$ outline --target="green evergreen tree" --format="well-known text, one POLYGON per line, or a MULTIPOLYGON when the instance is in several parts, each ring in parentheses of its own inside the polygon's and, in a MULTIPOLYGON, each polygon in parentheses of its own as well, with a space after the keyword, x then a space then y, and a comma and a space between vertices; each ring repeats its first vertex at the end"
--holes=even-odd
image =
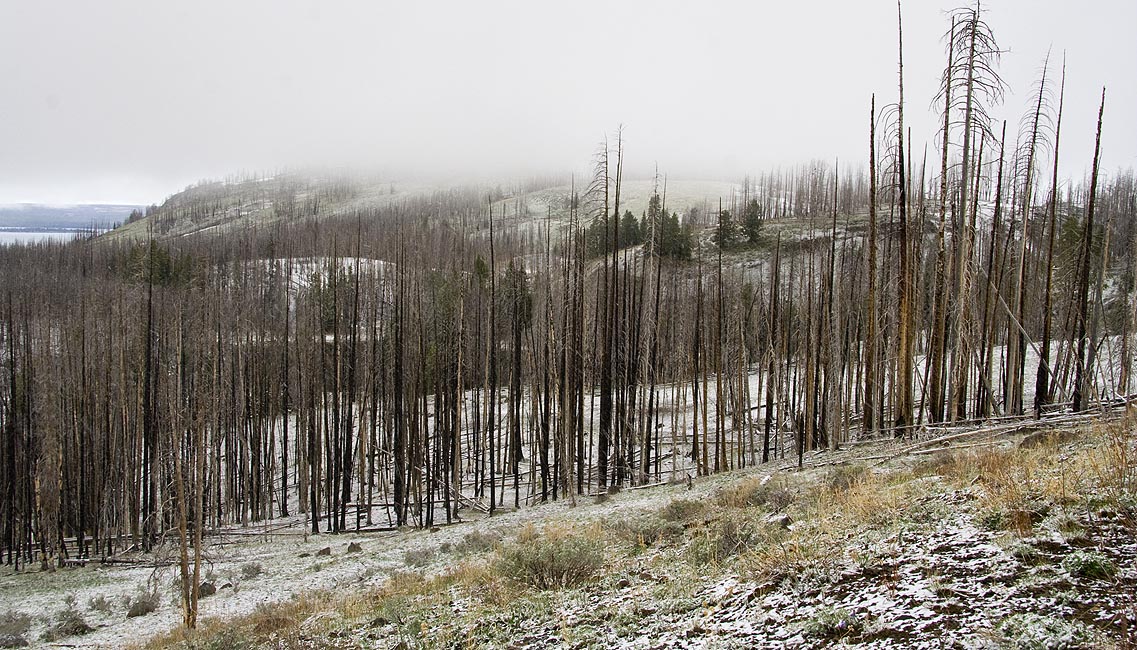
POLYGON ((729 210, 721 210, 719 216, 719 221, 712 239, 714 243, 724 250, 732 248, 739 240, 739 228, 735 221, 733 216, 729 210))
POLYGON ((620 248, 639 245, 643 242, 643 233, 639 222, 631 211, 626 211, 623 216, 620 222, 620 248))
POLYGON ((747 205, 743 213, 743 221, 742 225, 743 233, 748 243, 753 244, 758 243, 761 234, 764 211, 761 205, 756 199, 752 199, 747 205))

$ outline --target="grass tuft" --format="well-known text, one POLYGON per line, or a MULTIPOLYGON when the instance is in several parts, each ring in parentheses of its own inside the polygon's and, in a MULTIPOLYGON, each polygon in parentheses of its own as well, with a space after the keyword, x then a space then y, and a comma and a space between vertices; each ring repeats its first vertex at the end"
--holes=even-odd
POLYGON ((1109 559, 1100 553, 1091 551, 1074 551, 1062 559, 1062 567, 1074 577, 1090 579, 1099 579, 1103 580, 1112 578, 1116 572, 1116 567, 1109 559))
POLYGON ((999 624, 997 631, 1010 647, 1022 650, 1042 650, 1071 649, 1084 647, 1088 640, 1088 633, 1082 625, 1076 622, 1063 620, 1055 617, 1033 613, 1022 613, 1009 616, 999 624))

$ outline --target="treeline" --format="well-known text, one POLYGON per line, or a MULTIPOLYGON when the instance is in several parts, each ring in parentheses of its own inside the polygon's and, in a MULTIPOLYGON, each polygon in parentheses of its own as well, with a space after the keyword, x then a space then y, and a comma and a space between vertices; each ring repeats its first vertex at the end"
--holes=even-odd
MULTIPOLYGON (((588 186, 570 190, 563 209, 534 222, 517 199, 458 189, 327 216, 307 200, 349 191, 338 186, 265 201, 260 209, 287 211, 259 227, 167 239, 156 221, 148 238, 34 244, 0 249, 0 559, 10 564, 112 555, 128 548, 150 549, 171 535, 200 552, 200 534, 227 526, 298 515, 313 533, 448 522, 469 508, 488 511, 793 457, 869 434, 908 436, 927 424, 1080 409, 1127 396, 1131 389, 1137 195, 1132 171, 1103 180, 1097 165, 1087 182, 1061 184, 1056 173, 1062 104, 1037 100, 1014 147, 985 115, 1000 81, 978 78, 994 68, 995 43, 975 10, 953 14, 941 101, 944 111, 939 167, 911 160, 902 104, 868 111, 868 173, 846 173, 818 164, 748 180, 722 204, 684 212, 668 209, 664 182, 638 218, 623 206, 622 141, 601 148, 588 186), (1044 175, 1042 142, 1048 142, 1052 166, 1044 175)), ((210 214, 236 202, 214 186, 176 199, 163 214, 210 214)))

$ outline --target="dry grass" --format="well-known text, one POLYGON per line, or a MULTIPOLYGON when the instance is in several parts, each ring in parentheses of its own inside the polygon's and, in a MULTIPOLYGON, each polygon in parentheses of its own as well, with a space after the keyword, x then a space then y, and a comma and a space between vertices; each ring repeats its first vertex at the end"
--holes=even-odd
MULTIPOLYGON (((1103 497, 1132 504, 1137 486, 1136 419, 1100 423, 1080 430, 1071 445, 1055 439, 1033 448, 984 448, 941 453, 911 471, 873 472, 856 467, 821 474, 744 479, 722 490, 709 501, 677 499, 656 510, 644 510, 634 525, 556 523, 543 527, 527 525, 513 539, 501 544, 499 534, 470 534, 468 556, 431 578, 414 571, 395 572, 382 587, 350 594, 313 593, 236 618, 205 622, 199 632, 176 631, 158 638, 144 647, 233 648, 269 643, 277 647, 295 647, 301 634, 319 639, 331 627, 389 618, 430 620, 424 613, 462 597, 473 612, 499 612, 524 599, 540 597, 541 590, 569 588, 596 579, 604 570, 618 571, 630 561, 609 542, 630 537, 643 547, 649 537, 660 546, 651 558, 698 582, 728 558, 735 570, 768 579, 792 578, 834 567, 850 537, 871 531, 884 537, 907 519, 916 520, 921 503, 942 504, 939 496, 956 490, 970 493, 978 518, 989 514, 1000 526, 1025 537, 1043 520, 1055 521, 1072 505, 1103 497), (793 522, 788 528, 768 512, 793 522), (695 564, 673 560, 694 557, 695 564), (666 536, 655 529, 666 525, 666 536)), ((943 516, 943 510, 929 509, 932 517, 943 516)))
POLYGON ((313 591, 304 593, 289 600, 260 606, 252 613, 220 619, 212 618, 202 621, 196 630, 177 629, 154 638, 140 647, 146 650, 175 647, 189 649, 212 649, 257 647, 271 641, 274 647, 299 647, 301 630, 307 635, 319 634, 320 629, 344 620, 355 620, 370 616, 390 601, 400 599, 411 599, 437 593, 454 580, 450 574, 429 580, 417 572, 400 571, 392 574, 384 585, 376 589, 362 589, 356 592, 313 591))
POLYGON ((259 607, 252 613, 221 619, 211 618, 203 621, 196 630, 176 629, 168 633, 155 637, 141 647, 147 650, 173 647, 190 648, 248 647, 273 635, 281 639, 295 638, 301 624, 320 613, 350 608, 354 605, 353 601, 366 599, 366 595, 339 596, 323 591, 306 593, 290 600, 259 607))
POLYGON ((1102 424, 1098 427, 1104 443, 1095 447, 1098 453, 1090 465, 1098 480, 1118 499, 1127 496, 1131 498, 1137 493, 1137 409, 1130 409, 1125 417, 1119 420, 1102 424))
POLYGON ((746 479, 718 492, 715 500, 717 505, 726 508, 762 507, 772 512, 781 512, 793 504, 798 497, 801 490, 800 486, 784 477, 767 477, 746 479))

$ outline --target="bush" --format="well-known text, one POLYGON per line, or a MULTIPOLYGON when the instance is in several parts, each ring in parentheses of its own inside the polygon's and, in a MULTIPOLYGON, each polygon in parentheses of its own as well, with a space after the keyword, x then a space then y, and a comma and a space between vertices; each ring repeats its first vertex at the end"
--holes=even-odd
POLYGON ((18 611, 8 611, 0 615, 0 648, 9 648, 26 647, 28 643, 25 637, 31 626, 31 617, 18 611))
POLYGON ((523 534, 517 542, 502 549, 496 569, 503 575, 539 589, 567 588, 590 580, 603 565, 603 544, 592 536, 557 530, 547 532, 543 537, 537 538, 531 534, 523 534))
POLYGON ((112 602, 104 595, 100 594, 100 595, 90 598, 88 602, 90 609, 105 614, 111 613, 112 609, 112 602))
POLYGON ((697 562, 707 564, 719 564, 757 544, 761 538, 761 532, 756 522, 744 517, 733 517, 722 520, 707 530, 696 541, 693 548, 693 557, 697 562))
POLYGON ((1089 551, 1075 551, 1066 556, 1062 562, 1062 567, 1073 576, 1081 578, 1096 579, 1110 579, 1116 572, 1116 568, 1110 560, 1100 553, 1089 551))
POLYGON ((990 531, 1000 531, 1007 527, 1008 519, 1006 514, 1002 509, 996 508, 981 511, 977 516, 977 523, 984 529, 990 531))
POLYGON ((240 572, 242 578, 247 580, 255 578, 259 576, 263 573, 263 568, 261 564, 257 562, 251 562, 243 565, 240 572))
POLYGON ((833 492, 842 492, 847 490, 857 483, 867 470, 863 465, 840 465, 830 469, 826 475, 826 484, 829 490, 833 492))
POLYGON ((1014 614, 1003 620, 997 628, 998 632, 1008 643, 1011 647, 1023 650, 1050 650, 1069 649, 1082 647, 1089 639, 1085 628, 1077 622, 1069 622, 1058 618, 1031 613, 1014 614))
POLYGON ((824 639, 833 639, 860 632, 862 625, 860 621, 847 611, 839 608, 825 607, 817 611, 813 617, 805 623, 804 630, 805 634, 812 637, 824 639))
POLYGON ((475 530, 468 533, 463 537, 462 541, 454 545, 453 551, 461 555, 478 552, 483 552, 494 549, 501 542, 502 536, 498 531, 481 531, 475 530))
POLYGON ((780 512, 793 503, 795 496, 786 481, 781 479, 771 481, 768 477, 762 481, 757 479, 743 482, 719 494, 718 500, 721 505, 732 507, 762 507, 774 512, 780 512))
POLYGON ((422 567, 427 565, 434 559, 436 552, 434 549, 427 547, 407 550, 404 554, 404 562, 407 566, 416 567, 422 567))
POLYGON ((660 516, 666 521, 671 522, 687 522, 700 516, 707 510, 707 505, 702 501, 690 499, 676 499, 671 501, 659 511, 660 516))
POLYGON ((1040 563, 1043 558, 1036 547, 1028 543, 1019 541, 1010 545, 1007 549, 1008 554, 1024 565, 1035 565, 1040 563))
POLYGON ((69 606, 56 613, 53 620, 49 621, 48 625, 42 636, 43 641, 52 642, 68 637, 85 635, 94 629, 86 623, 82 616, 74 607, 69 606))
POLYGON ((680 523, 669 520, 662 516, 656 515, 645 515, 639 517, 621 518, 611 522, 610 527, 617 536, 638 546, 651 546, 664 540, 680 538, 684 533, 684 526, 680 523))
POLYGON ((140 587, 133 597, 129 598, 127 602, 127 618, 133 618, 150 614, 157 609, 159 602, 159 598, 157 590, 148 590, 140 587))
POLYGON ((245 632, 227 626, 216 634, 191 639, 178 646, 186 650, 251 650, 256 647, 255 642, 249 638, 245 632))

